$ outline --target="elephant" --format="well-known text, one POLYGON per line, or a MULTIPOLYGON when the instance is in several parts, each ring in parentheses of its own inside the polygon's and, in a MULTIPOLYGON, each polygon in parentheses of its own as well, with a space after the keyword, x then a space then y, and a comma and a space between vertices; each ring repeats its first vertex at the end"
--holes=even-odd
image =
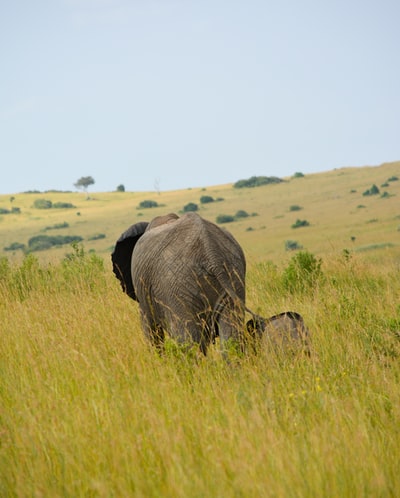
POLYGON ((179 216, 174 213, 156 217, 150 222, 140 222, 133 225, 121 235, 111 256, 114 272, 126 294, 139 303, 142 328, 147 339, 158 348, 162 349, 166 332, 179 343, 197 345, 205 356, 210 343, 219 335, 222 351, 227 346, 227 342, 231 340, 240 346, 243 342, 245 310, 245 286, 246 260, 241 246, 229 232, 192 211, 179 216))
POLYGON ((246 325, 247 331, 258 346, 261 340, 264 347, 267 351, 273 350, 277 351, 281 350, 294 352, 301 351, 310 356, 310 333, 304 322, 303 318, 298 312, 287 311, 270 317, 266 319, 253 315, 253 318, 247 321, 246 325))

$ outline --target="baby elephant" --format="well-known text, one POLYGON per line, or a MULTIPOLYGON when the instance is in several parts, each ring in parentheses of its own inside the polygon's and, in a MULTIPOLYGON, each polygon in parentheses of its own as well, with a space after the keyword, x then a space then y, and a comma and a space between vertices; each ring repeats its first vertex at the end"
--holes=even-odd
POLYGON ((266 319, 259 317, 254 317, 246 323, 247 331, 251 339, 255 340, 258 339, 257 343, 270 350, 272 349, 276 351, 282 350, 287 351, 304 351, 308 356, 310 353, 309 336, 309 332, 304 323, 302 316, 295 312, 287 311, 266 319))

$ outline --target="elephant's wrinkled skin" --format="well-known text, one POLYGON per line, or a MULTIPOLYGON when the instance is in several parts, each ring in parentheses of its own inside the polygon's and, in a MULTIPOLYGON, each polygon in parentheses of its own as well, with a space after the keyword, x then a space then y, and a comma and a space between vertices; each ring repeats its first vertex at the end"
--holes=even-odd
POLYGON ((146 336, 154 345, 161 346, 166 333, 181 343, 197 343, 204 355, 211 341, 219 334, 222 346, 229 338, 240 342, 244 320, 245 306, 245 278, 246 266, 244 254, 240 246, 231 234, 194 213, 187 213, 180 217, 174 214, 158 217, 149 223, 143 222, 131 226, 119 239, 112 255, 113 269, 125 292, 131 297, 139 302, 142 326, 146 336))

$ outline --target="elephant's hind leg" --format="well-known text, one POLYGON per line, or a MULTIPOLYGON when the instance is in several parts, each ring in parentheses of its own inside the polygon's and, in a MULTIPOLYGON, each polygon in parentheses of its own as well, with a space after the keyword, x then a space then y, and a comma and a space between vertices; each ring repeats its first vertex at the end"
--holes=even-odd
POLYGON ((160 324, 152 323, 147 317, 144 313, 141 313, 141 319, 143 331, 146 338, 150 343, 151 345, 155 347, 161 352, 163 351, 164 347, 165 333, 163 328, 160 324))

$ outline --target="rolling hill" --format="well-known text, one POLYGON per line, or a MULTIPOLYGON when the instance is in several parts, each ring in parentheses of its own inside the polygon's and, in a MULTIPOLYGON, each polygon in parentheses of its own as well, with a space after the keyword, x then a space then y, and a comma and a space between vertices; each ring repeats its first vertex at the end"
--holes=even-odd
MULTIPOLYGON (((232 184, 184 190, 160 192, 122 192, 90 193, 90 199, 83 193, 67 192, 24 193, 0 196, 0 249, 2 255, 16 261, 22 258, 22 251, 14 248, 27 244, 31 238, 45 235, 49 237, 80 237, 86 251, 94 251, 107 260, 117 238, 129 226, 138 221, 147 221, 158 215, 170 212, 182 212, 187 204, 194 203, 203 217, 215 222, 218 216, 237 216, 234 221, 223 224, 238 240, 244 248, 249 261, 269 260, 277 262, 287 258, 287 246, 302 247, 318 255, 344 250, 365 251, 372 255, 385 249, 385 256, 395 256, 400 242, 400 179, 400 161, 372 167, 348 167, 322 173, 284 178, 285 182, 250 188, 234 188, 232 184), (52 208, 43 210, 35 207, 42 200, 50 201, 52 208), (153 200, 158 207, 139 208, 145 200, 153 200), (213 202, 201 203, 202 196, 212 197, 213 202), (380 192, 366 195, 375 184, 380 192)), ((44 261, 59 261, 70 251, 69 244, 64 244, 34 253, 44 261)))

